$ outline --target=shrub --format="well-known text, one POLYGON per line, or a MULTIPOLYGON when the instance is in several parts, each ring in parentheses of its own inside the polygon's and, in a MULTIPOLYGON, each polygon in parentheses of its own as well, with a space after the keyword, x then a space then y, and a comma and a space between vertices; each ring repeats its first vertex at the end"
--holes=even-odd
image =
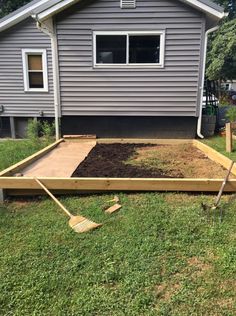
POLYGON ((226 117, 231 123, 236 121, 236 106, 230 106, 227 111, 226 116, 226 117))
POLYGON ((39 134, 41 123, 39 121, 31 119, 31 120, 28 121, 27 130, 26 129, 27 138, 33 142, 37 142, 39 138, 39 134))
POLYGON ((55 133, 55 125, 54 121, 51 125, 48 121, 43 121, 43 123, 41 125, 41 129, 42 135, 46 140, 48 142, 54 137, 55 133))

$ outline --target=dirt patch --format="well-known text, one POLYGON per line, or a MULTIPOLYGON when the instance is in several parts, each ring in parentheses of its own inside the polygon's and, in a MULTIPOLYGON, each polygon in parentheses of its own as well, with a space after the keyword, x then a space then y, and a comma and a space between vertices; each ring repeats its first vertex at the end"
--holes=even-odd
POLYGON ((190 144, 166 145, 138 144, 125 144, 116 143, 112 144, 97 144, 92 150, 88 156, 77 168, 71 177, 118 177, 122 178, 126 177, 165 178, 221 178, 225 177, 226 171, 222 166, 212 161, 202 152, 190 144))

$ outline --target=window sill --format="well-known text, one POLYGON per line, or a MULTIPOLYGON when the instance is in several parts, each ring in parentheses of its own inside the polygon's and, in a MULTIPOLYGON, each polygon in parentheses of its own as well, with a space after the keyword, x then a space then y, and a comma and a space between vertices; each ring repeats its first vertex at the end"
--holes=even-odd
POLYGON ((24 90, 25 93, 47 93, 50 91, 47 89, 31 89, 27 90, 24 90))
POLYGON ((131 68, 141 69, 148 68, 146 69, 155 68, 159 69, 164 68, 164 65, 158 64, 95 64, 97 65, 93 65, 94 70, 95 69, 114 68, 133 69, 131 68))

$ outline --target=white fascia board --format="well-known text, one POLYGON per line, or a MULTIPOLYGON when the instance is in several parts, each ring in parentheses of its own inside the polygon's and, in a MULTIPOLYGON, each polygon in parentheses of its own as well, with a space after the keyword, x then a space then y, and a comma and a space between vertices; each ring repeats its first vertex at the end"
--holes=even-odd
MULTIPOLYGON (((80 0, 62 0, 61 2, 38 14, 38 19, 42 21, 65 9, 65 8, 70 6, 79 1, 80 0)), ((221 12, 197 0, 179 0, 197 9, 220 19, 227 15, 225 12, 221 12)))
POLYGON ((42 5, 48 2, 50 2, 50 0, 42 0, 34 4, 31 4, 33 5, 26 8, 26 9, 12 16, 0 23, 0 31, 2 31, 22 21, 28 17, 32 14, 33 14, 33 11, 42 5))
POLYGON ((227 13, 218 11, 215 9, 197 0, 180 0, 183 2, 190 5, 191 6, 195 8, 199 9, 199 10, 216 17, 219 19, 223 19, 222 18, 228 15, 227 13))
POLYGON ((45 20, 61 11, 74 4, 77 2, 81 1, 79 0, 62 0, 61 2, 40 13, 37 16, 38 20, 41 21, 45 20))

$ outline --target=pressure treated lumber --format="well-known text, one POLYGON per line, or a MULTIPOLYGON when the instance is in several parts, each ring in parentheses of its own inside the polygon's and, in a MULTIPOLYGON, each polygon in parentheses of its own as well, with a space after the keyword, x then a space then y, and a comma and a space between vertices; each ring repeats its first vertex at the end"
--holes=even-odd
MULTIPOLYGON (((225 168, 228 170, 229 169, 232 162, 232 160, 220 153, 215 150, 207 145, 197 140, 193 140, 193 144, 196 148, 200 149, 203 153, 205 153, 207 157, 216 162, 220 164, 225 168)), ((236 175, 236 165, 234 165, 231 171, 232 175, 236 175)))
MULTIPOLYGON (((223 179, 174 179, 128 178, 39 178, 49 190, 59 190, 104 191, 172 191, 207 192, 219 192, 223 179)), ((0 177, 0 188, 9 189, 40 189, 40 187, 32 177, 15 178, 9 177, 0 177)), ((236 192, 236 180, 234 179, 228 181, 225 187, 226 192, 236 192)))
POLYGON ((40 158, 53 149, 59 145, 57 144, 59 144, 65 140, 61 139, 39 151, 23 160, 6 169, 1 172, 0 173, 0 177, 3 176, 12 176, 23 169, 24 168, 40 158))
POLYGON ((164 144, 168 145, 187 144, 185 143, 190 144, 192 143, 192 139, 146 139, 128 138, 98 138, 97 141, 97 143, 102 143, 106 144, 115 143, 124 143, 137 144, 141 143, 148 144, 164 144))
POLYGON ((225 127, 226 127, 226 152, 232 152, 233 146, 232 130, 232 126, 231 123, 226 123, 225 127))

